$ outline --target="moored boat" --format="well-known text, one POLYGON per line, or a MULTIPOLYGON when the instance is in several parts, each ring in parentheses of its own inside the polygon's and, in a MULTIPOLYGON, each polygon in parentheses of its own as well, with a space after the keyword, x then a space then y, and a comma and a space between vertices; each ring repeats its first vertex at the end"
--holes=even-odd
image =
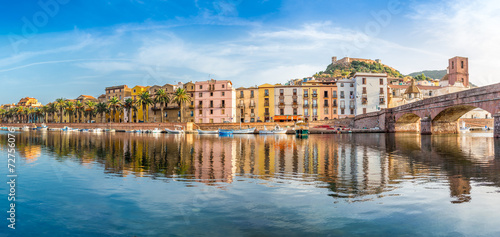
POLYGON ((174 128, 174 130, 169 129, 165 128, 165 131, 170 134, 181 134, 185 132, 182 130, 182 126, 178 125, 175 125, 174 128))
POLYGON ((273 130, 267 130, 266 126, 264 126, 264 130, 260 130, 259 133, 260 134, 285 134, 287 131, 287 129, 284 129, 282 128, 278 125, 277 124, 273 130))
POLYGON ((233 134, 253 134, 255 132, 256 128, 257 127, 253 127, 254 128, 243 129, 235 130, 234 129, 233 134))
POLYGON ((229 129, 219 129, 218 132, 220 135, 229 135, 233 134, 234 131, 229 129))
POLYGON ((26 125, 22 127, 21 130, 24 131, 28 131, 31 129, 26 125))
POLYGON ((156 128, 152 130, 149 131, 152 133, 161 133, 162 131, 160 129, 156 128))
POLYGON ((203 130, 197 129, 199 135, 200 134, 217 134, 220 132, 217 130, 203 130))

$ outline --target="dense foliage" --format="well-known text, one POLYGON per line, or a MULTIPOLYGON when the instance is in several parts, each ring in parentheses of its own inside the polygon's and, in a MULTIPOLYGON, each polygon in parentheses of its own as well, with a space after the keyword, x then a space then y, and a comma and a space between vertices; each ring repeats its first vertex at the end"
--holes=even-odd
POLYGON ((419 75, 424 74, 429 78, 438 79, 440 79, 446 75, 447 71, 445 70, 426 70, 418 72, 410 73, 409 76, 415 77, 419 75))
POLYGON ((403 78, 403 75, 398 71, 379 63, 369 63, 361 61, 353 61, 346 64, 341 64, 329 65, 324 72, 316 73, 315 77, 351 77, 357 72, 362 72, 383 73, 387 73, 389 77, 403 78))

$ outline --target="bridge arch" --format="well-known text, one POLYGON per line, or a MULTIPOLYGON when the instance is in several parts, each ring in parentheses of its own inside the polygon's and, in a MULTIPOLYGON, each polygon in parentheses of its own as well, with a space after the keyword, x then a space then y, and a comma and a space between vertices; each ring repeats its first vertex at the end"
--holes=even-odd
POLYGON ((448 107, 443 109, 436 114, 436 115, 432 117, 432 121, 447 122, 455 122, 461 117, 468 112, 474 109, 479 108, 471 105, 456 105, 454 106, 448 107))
POLYGON ((401 113, 396 115, 395 118, 394 131, 397 132, 420 132, 420 120, 421 120, 420 116, 414 113, 409 112, 407 113, 401 113))

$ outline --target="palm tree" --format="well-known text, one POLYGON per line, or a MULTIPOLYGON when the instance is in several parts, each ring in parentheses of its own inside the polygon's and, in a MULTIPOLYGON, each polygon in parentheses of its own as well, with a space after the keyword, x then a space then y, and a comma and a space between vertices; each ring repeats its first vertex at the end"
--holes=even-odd
POLYGON ((51 114, 52 114, 52 122, 56 122, 54 121, 55 119, 55 114, 57 113, 58 109, 58 104, 57 106, 56 102, 55 102, 48 104, 48 113, 51 114))
POLYGON ((164 116, 164 112, 163 114, 164 107, 168 105, 169 102, 170 104, 171 99, 169 95, 166 93, 164 89, 159 89, 156 93, 155 95, 154 102, 160 104, 161 116, 161 121, 163 124, 164 116))
POLYGON ((87 108, 85 110, 87 114, 89 119, 88 120, 90 123, 92 120, 92 118, 94 114, 95 110, 96 103, 93 101, 89 100, 85 102, 87 108))
POLYGON ((75 106, 73 102, 71 101, 66 101, 65 106, 64 104, 65 112, 65 113, 69 115, 69 123, 72 123, 72 120, 75 109, 75 106))
POLYGON ((135 104, 135 102, 132 98, 127 98, 124 102, 123 104, 123 108, 127 110, 129 113, 129 117, 128 122, 130 123, 133 117, 132 115, 132 111, 137 110, 137 108, 135 104))
POLYGON ((143 114, 143 122, 147 122, 146 116, 146 112, 148 108, 149 105, 153 104, 153 100, 152 100, 148 91, 146 91, 139 94, 136 103, 142 106, 143 114))
POLYGON ((108 107, 112 112, 113 110, 113 122, 117 122, 115 121, 116 117, 116 111, 119 110, 122 104, 120 100, 116 97, 113 97, 108 100, 108 107))
POLYGON ((43 114, 43 122, 47 122, 48 118, 49 111, 49 107, 47 105, 43 105, 41 109, 43 114))
POLYGON ((75 102, 75 110, 77 114, 78 118, 78 123, 81 123, 81 115, 83 111, 84 107, 84 104, 80 101, 79 100, 75 102))
POLYGON ((4 121, 7 116, 7 111, 4 109, 0 109, 0 115, 2 119, 1 120, 3 123, 4 121))
POLYGON ((109 112, 108 111, 108 108, 106 103, 102 102, 100 102, 95 105, 96 111, 98 113, 101 115, 101 122, 104 123, 105 113, 109 112))
POLYGON ((63 98, 59 98, 57 99, 56 99, 55 103, 56 103, 59 110, 60 121, 58 122, 62 123, 63 110, 65 105, 65 100, 67 99, 63 98))
POLYGON ((177 103, 179 105, 180 109, 180 121, 183 122, 183 106, 186 102, 190 102, 192 100, 189 94, 187 93, 186 93, 185 89, 181 88, 178 88, 175 92, 174 94, 173 101, 177 103))

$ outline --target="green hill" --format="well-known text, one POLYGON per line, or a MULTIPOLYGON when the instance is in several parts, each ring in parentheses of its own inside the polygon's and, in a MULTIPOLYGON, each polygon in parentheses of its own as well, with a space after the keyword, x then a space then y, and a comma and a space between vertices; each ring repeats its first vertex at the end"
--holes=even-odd
POLYGON ((447 71, 445 70, 423 70, 425 71, 416 72, 408 74, 410 76, 415 77, 422 74, 422 73, 425 74, 426 77, 429 77, 435 79, 440 79, 446 75, 447 71))
POLYGON ((357 72, 362 72, 383 73, 387 73, 389 77, 401 78, 405 77, 400 72, 385 65, 380 63, 375 63, 377 62, 372 63, 360 61, 353 61, 346 64, 331 64, 327 66, 326 70, 315 74, 314 77, 351 77, 357 72))

